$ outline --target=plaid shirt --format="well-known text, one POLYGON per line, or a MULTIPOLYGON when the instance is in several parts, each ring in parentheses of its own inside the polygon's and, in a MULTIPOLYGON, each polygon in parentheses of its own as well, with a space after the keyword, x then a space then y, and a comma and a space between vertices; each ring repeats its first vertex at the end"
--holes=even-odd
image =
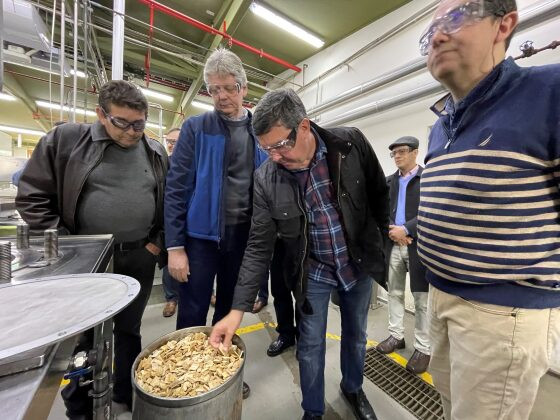
POLYGON ((314 133, 319 142, 317 150, 309 168, 294 172, 305 200, 306 214, 309 225, 310 247, 309 270, 309 280, 326 283, 336 287, 340 286, 346 291, 350 290, 359 278, 359 269, 350 261, 336 196, 329 173, 326 157, 327 150, 325 145, 316 132, 314 133))

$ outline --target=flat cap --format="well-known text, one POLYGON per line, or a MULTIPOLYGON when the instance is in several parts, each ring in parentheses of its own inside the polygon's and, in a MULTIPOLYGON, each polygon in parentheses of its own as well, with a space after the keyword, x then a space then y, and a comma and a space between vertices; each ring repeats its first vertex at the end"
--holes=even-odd
POLYGON ((416 138, 412 136, 405 136, 396 140, 391 144, 389 146, 389 150, 392 150, 394 147, 399 146, 408 146, 412 148, 413 149, 418 149, 419 145, 419 140, 416 138))

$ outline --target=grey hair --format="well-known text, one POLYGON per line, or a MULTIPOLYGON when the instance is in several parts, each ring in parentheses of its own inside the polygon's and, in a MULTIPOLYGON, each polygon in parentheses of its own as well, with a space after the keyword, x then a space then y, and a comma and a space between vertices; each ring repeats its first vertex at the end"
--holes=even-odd
POLYGON ((229 50, 222 47, 212 53, 207 60, 204 67, 204 80, 207 85, 208 83, 208 79, 210 75, 217 75, 222 77, 232 75, 239 84, 243 87, 247 85, 247 77, 240 58, 236 54, 229 50))
POLYGON ((252 124, 255 135, 259 136, 268 132, 275 126, 281 125, 289 129, 293 129, 297 128, 299 124, 307 115, 304 105, 298 95, 291 89, 279 89, 266 93, 260 100, 253 113, 252 124))
POLYGON ((168 135, 177 131, 179 131, 182 129, 180 128, 174 127, 176 128, 172 128, 165 134, 168 135))

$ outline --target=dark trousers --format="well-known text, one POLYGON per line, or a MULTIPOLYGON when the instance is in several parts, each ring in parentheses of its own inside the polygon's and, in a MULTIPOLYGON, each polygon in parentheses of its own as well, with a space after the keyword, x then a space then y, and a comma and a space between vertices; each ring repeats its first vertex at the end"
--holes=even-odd
POLYGON ((172 301, 178 301, 178 294, 176 290, 177 288, 177 281, 172 278, 168 271, 168 267, 166 265, 162 270, 162 284, 165 298, 167 302, 172 301))
POLYGON ((265 303, 268 303, 269 292, 268 283, 268 272, 267 274, 261 281, 261 286, 258 293, 258 300, 259 300, 265 303))
POLYGON ((115 367, 114 376, 113 399, 132 405, 131 369, 135 359, 141 351, 141 337, 140 332, 141 320, 149 298, 153 284, 156 261, 156 257, 144 247, 130 251, 116 251, 114 257, 114 273, 125 275, 135 278, 140 284, 141 288, 139 294, 133 302, 121 312, 114 317, 114 363, 115 367))
POLYGON ((229 313, 232 304, 234 291, 248 238, 250 223, 232 226, 226 226, 225 235, 220 243, 212 241, 192 238, 188 238, 185 247, 189 261, 190 274, 187 282, 178 284, 179 299, 176 329, 205 325, 211 297, 214 278, 216 277, 216 302, 214 315, 212 321, 212 326, 229 313))
POLYGON ((297 326, 299 322, 299 315, 298 311, 294 311, 294 302, 292 296, 291 290, 289 289, 283 274, 283 251, 279 241, 277 241, 270 267, 271 289, 271 293, 274 299, 274 305, 277 322, 276 332, 290 340, 298 336, 298 330, 297 326))
MULTIPOLYGON (((144 246, 135 250, 123 251, 115 251, 113 262, 113 272, 135 278, 140 284, 140 292, 133 302, 122 311, 114 317, 113 333, 114 337, 114 371, 113 400, 132 406, 131 369, 134 361, 141 350, 141 337, 140 332, 141 320, 151 292, 156 261, 156 257, 148 251, 144 246)), ((87 397, 88 390, 92 387, 78 387, 78 379, 72 379, 70 383, 63 389, 62 394, 67 410, 67 416, 71 418, 83 416, 90 419, 92 407, 91 398, 87 397)), ((86 332, 82 338, 77 350, 90 350, 93 345, 93 330, 86 332)))

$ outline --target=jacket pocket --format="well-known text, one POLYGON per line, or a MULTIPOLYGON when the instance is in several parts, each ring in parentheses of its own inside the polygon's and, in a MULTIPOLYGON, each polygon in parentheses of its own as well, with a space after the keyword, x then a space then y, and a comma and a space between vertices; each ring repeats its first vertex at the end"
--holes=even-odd
POLYGON ((290 203, 285 205, 277 205, 271 209, 271 215, 277 226, 277 233, 280 238, 287 239, 293 239, 298 237, 301 233, 302 216, 303 215, 299 207, 295 204, 290 203))

